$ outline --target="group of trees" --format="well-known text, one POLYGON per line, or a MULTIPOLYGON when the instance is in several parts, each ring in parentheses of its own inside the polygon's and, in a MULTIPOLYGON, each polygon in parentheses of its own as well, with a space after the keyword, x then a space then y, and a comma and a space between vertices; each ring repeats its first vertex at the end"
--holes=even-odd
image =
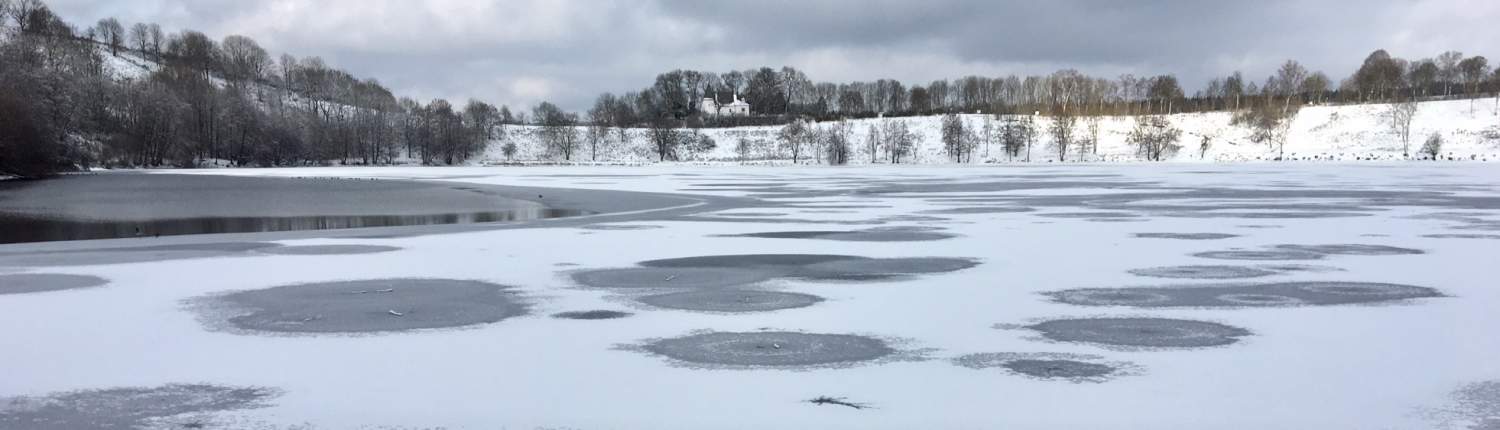
POLYGON ((0 175, 34 176, 96 165, 131 166, 198 166, 206 163, 265 166, 340 163, 380 164, 392 162, 403 155, 429 163, 459 163, 483 150, 506 123, 516 122, 507 109, 472 100, 459 109, 443 99, 424 103, 398 97, 375 80, 361 80, 314 57, 299 59, 285 54, 276 59, 249 37, 231 36, 218 40, 191 30, 166 35, 158 25, 140 23, 128 27, 112 17, 81 30, 61 20, 40 0, 0 0, 0 118, 0 175))

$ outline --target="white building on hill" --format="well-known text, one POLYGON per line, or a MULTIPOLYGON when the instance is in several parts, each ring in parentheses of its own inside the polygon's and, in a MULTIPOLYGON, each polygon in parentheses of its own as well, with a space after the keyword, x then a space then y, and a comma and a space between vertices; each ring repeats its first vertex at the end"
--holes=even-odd
POLYGON ((700 104, 700 110, 704 115, 723 116, 746 116, 750 115, 750 104, 740 99, 735 92, 730 103, 721 103, 716 96, 705 97, 700 104))

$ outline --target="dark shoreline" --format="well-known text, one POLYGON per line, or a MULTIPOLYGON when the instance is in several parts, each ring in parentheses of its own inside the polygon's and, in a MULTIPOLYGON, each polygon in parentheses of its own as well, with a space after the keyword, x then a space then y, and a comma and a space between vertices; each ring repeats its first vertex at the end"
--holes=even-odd
MULTIPOLYGON (((500 198, 525 202, 538 205, 544 210, 563 210, 571 212, 570 216, 499 222, 411 225, 332 229, 173 235, 0 244, 0 254, 104 249, 153 245, 172 245, 323 238, 380 239, 510 229, 575 227, 593 224, 666 219, 703 212, 723 210, 756 205, 756 199, 697 195, 521 186, 490 185, 441 180, 380 179, 379 181, 463 190, 500 198)), ((332 178, 249 178, 258 179, 296 181, 350 181, 362 183, 371 180, 332 178)), ((105 175, 143 175, 148 173, 109 173, 105 175)), ((241 177, 209 175, 218 178, 245 178, 241 177)))

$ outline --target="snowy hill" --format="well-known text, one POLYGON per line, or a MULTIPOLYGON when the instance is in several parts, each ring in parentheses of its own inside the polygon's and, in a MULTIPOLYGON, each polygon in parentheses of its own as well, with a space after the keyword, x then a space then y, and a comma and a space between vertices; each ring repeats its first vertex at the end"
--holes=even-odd
MULTIPOLYGON (((1312 106, 1302 109, 1292 125, 1285 149, 1288 160, 1390 160, 1403 158, 1403 144, 1389 125, 1387 104, 1312 106)), ((1411 127, 1411 150, 1414 154, 1431 133, 1440 133, 1444 141, 1441 158, 1500 162, 1500 116, 1492 99, 1421 102, 1411 127)), ((1170 160, 1224 162, 1271 160, 1277 156, 1276 148, 1250 140, 1251 129, 1231 124, 1232 113, 1224 112, 1173 114, 1167 118, 1184 133, 1179 143, 1183 148, 1170 160), (1211 136, 1211 146, 1200 153, 1202 136, 1211 136)), ((682 157, 686 162, 742 161, 735 147, 742 138, 757 148, 746 162, 790 162, 790 156, 776 149, 779 126, 702 129, 697 131, 712 138, 718 146, 712 151, 682 157)), ((905 121, 911 130, 922 138, 911 163, 938 164, 951 162, 943 153, 940 116, 852 120, 854 154, 850 164, 869 164, 867 140, 869 128, 887 121, 905 121)), ((1098 154, 1080 154, 1071 149, 1067 161, 1141 161, 1125 138, 1135 125, 1134 117, 1114 116, 1101 119, 1098 154)), ((536 127, 514 125, 478 162, 499 164, 507 160, 500 150, 506 140, 518 145, 513 161, 553 160, 537 136, 536 127)), ((621 146, 616 135, 599 153, 600 162, 648 163, 655 160, 645 129, 630 129, 627 142, 621 146)), ((1035 126, 1040 130, 1031 152, 1032 163, 1057 162, 1057 155, 1046 129, 1051 125, 1047 117, 1037 117, 1035 126)), ((1025 162, 1024 154, 1018 159, 1008 159, 996 144, 977 149, 975 162, 1025 162)), ((968 127, 982 130, 988 115, 962 115, 968 127)), ((576 152, 573 161, 590 162, 588 148, 576 152)), ((1082 119, 1074 132, 1082 136, 1086 131, 1082 119)), ((824 122, 817 126, 828 128, 832 123, 824 122)))

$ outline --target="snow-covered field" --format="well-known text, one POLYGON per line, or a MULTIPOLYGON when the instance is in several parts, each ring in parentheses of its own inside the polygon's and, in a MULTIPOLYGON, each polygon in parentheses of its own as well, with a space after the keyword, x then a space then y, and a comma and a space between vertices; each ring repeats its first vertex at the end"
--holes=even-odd
MULTIPOLYGON (((721 212, 654 218, 649 211, 610 225, 523 228, 408 237, 285 240, 282 245, 368 245, 400 248, 368 254, 231 256, 104 265, 2 265, 20 248, 0 245, 0 275, 65 274, 103 277, 103 286, 0 296, 1 396, 28 396, 0 401, 0 427, 25 410, 109 409, 87 390, 191 384, 269 388, 265 396, 223 395, 218 402, 256 396, 264 408, 168 408, 146 423, 164 428, 513 428, 1079 428, 1374 429, 1463 428, 1500 422, 1500 292, 1492 279, 1500 240, 1500 171, 1482 163, 1177 164, 1123 165, 814 168, 657 166, 632 168, 329 168, 163 172, 184 174, 433 179, 467 183, 757 197, 758 203, 721 212), (530 309, 525 315, 465 327, 356 334, 284 333, 226 328, 223 315, 203 306, 204 297, 304 283, 409 278, 472 280, 508 286, 530 309), (976 260, 979 264, 903 276, 830 280, 749 269, 657 269, 666 294, 703 273, 768 277, 732 289, 819 298, 780 310, 738 313, 685 311, 650 305, 640 289, 581 286, 582 274, 660 259, 743 254, 822 254, 879 258, 943 257, 976 260), (665 357, 673 339, 710 332, 856 335, 884 346, 876 360, 853 357, 862 343, 837 341, 724 343, 731 359, 850 357, 822 365, 744 366, 665 357), (555 319, 554 313, 591 310, 628 311, 624 319, 555 319), (1097 322, 1116 317, 1121 325, 1051 333, 1056 324, 1097 322), (1064 290, 1207 285, 1216 288, 1074 292, 1048 296, 1064 290), (809 232, 810 239, 735 236, 760 233, 809 232), (862 409, 807 401, 823 396, 869 407, 862 409), (1197 240, 1161 238, 1196 233, 1197 240)), ((373 320, 421 318, 422 312, 373 309, 373 320)), ((205 401, 201 394, 178 394, 173 401, 205 401)))

